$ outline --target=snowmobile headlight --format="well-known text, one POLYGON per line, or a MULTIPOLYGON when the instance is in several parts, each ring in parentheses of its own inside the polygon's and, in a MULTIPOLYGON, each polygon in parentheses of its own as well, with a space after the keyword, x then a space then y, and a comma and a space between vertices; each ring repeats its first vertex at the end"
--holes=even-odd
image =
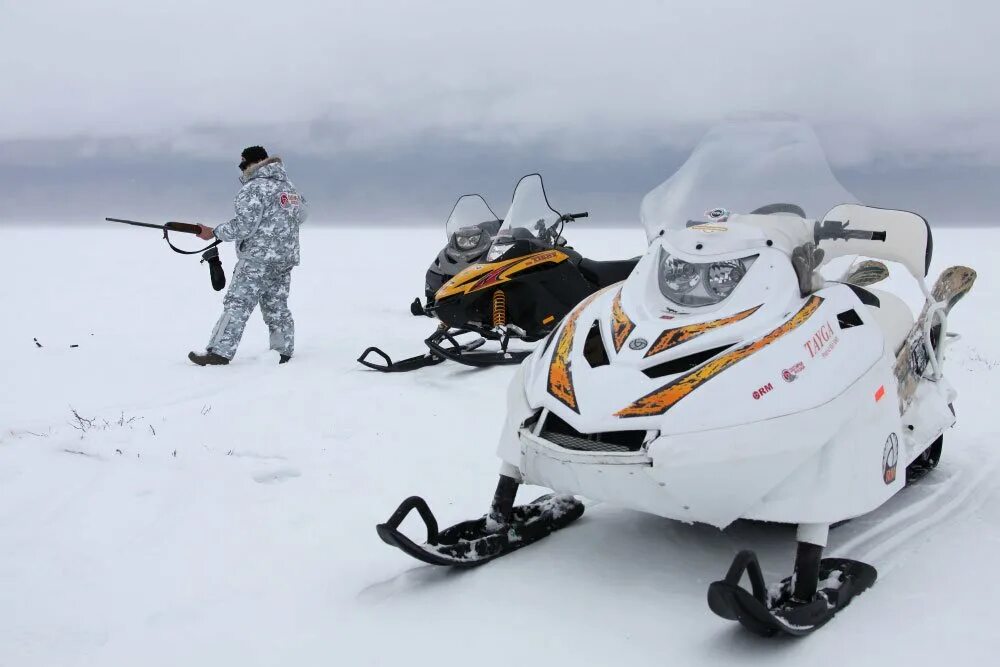
POLYGON ((672 256, 661 248, 658 276, 659 286, 662 294, 668 299, 678 304, 695 307, 716 304, 728 297, 735 289, 757 257, 753 255, 744 258, 707 263, 691 263, 672 256))
POLYGON ((458 249, 463 250, 470 250, 476 248, 479 244, 482 238, 482 231, 466 233, 463 234, 464 229, 455 233, 455 243, 458 249))
POLYGON ((495 242, 488 251, 486 259, 487 262, 491 262, 495 261, 505 254, 514 244, 512 243, 497 243, 495 242))

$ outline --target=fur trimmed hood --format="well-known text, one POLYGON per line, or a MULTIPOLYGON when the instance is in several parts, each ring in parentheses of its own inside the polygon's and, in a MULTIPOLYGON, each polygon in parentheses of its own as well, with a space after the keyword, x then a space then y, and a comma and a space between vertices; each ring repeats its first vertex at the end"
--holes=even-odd
POLYGON ((282 159, 276 156, 272 156, 248 166, 242 173, 240 180, 244 184, 255 177, 270 178, 281 180, 287 180, 287 178, 283 164, 282 159))

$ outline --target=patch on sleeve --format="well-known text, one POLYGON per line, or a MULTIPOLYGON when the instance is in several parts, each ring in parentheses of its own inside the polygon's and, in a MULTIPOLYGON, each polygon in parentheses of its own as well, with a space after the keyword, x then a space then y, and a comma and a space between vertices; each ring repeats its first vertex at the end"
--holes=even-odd
POLYGON ((279 202, 282 209, 294 209, 299 207, 301 203, 301 199, 298 194, 287 192, 281 192, 279 195, 279 202))

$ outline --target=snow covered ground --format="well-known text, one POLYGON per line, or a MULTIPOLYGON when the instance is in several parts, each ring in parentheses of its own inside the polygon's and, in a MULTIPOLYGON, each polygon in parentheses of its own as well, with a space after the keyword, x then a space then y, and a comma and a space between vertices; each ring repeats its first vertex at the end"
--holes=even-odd
MULTIPOLYGON (((1000 581, 994 570, 1000 543, 1000 447, 995 402, 1000 374, 995 311, 1000 285, 995 269, 1000 229, 937 229, 932 277, 951 263, 968 263, 980 272, 974 291, 953 311, 952 324, 964 337, 952 347, 947 367, 958 392, 959 426, 947 435, 941 467, 875 513, 834 529, 829 554, 867 559, 880 569, 880 582, 826 628, 805 640, 761 640, 712 615, 704 599, 707 585, 722 576, 738 548, 758 549, 769 580, 785 575, 792 561, 791 529, 741 522, 722 532, 593 503, 579 522, 543 542, 480 569, 458 572, 423 566, 379 542, 374 529, 408 494, 424 494, 444 524, 484 513, 495 484, 495 449, 511 369, 470 370, 447 364, 405 375, 381 375, 362 369, 353 359, 370 343, 399 356, 420 352, 431 322, 408 315, 407 303, 421 292, 423 270, 443 241, 439 230, 338 230, 304 227, 304 263, 294 276, 291 303, 298 327, 297 356, 290 365, 277 367, 258 314, 253 317, 236 362, 227 368, 196 368, 186 361, 187 350, 202 347, 219 312, 221 297, 210 290, 206 266, 168 252, 154 231, 109 227, 97 229, 0 227, 0 665, 7 667, 93 665, 540 665, 803 665, 968 664, 994 655, 1000 581)), ((581 229, 569 235, 578 249, 599 259, 639 254, 645 245, 640 230, 581 229)), ((421 535, 414 519, 403 528, 421 535)))

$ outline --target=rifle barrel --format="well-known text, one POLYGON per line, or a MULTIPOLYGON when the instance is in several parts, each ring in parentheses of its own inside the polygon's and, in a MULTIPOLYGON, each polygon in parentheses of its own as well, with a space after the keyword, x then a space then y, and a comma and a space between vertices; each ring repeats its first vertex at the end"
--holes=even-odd
POLYGON ((105 220, 113 222, 145 227, 161 229, 165 229, 165 226, 156 224, 136 221, 106 217, 105 220))

